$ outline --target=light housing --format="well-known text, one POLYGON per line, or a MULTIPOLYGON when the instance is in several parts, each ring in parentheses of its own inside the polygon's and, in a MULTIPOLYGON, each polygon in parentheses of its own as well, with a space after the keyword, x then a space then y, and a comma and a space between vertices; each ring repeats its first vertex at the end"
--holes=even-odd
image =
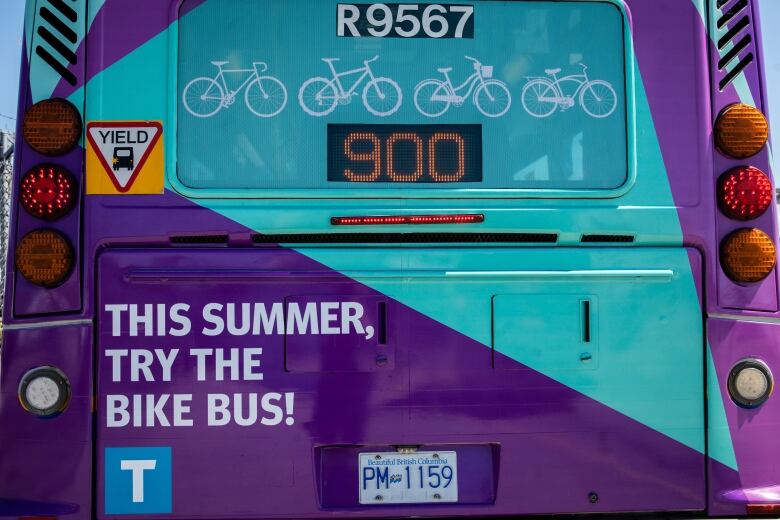
POLYGON ((746 408, 754 408, 764 403, 769 397, 773 390, 773 378, 769 367, 759 359, 750 358, 739 361, 731 370, 728 379, 728 390, 731 397, 739 406, 746 408))
POLYGON ((77 194, 77 188, 75 178, 66 170, 58 166, 46 164, 38 166, 29 171, 22 177, 19 196, 23 207, 30 215, 43 220, 56 220, 67 214, 75 205, 77 194))
POLYGON ((767 234, 757 228, 741 228, 726 236, 721 243, 720 252, 721 266, 729 278, 738 283, 754 283, 762 280, 768 276, 774 268, 776 263, 776 250, 773 242, 767 234))
POLYGON ((80 114, 74 105, 63 99, 56 98, 41 101, 35 104, 26 112, 23 122, 23 136, 28 145, 36 151, 47 156, 58 156, 66 153, 75 147, 81 137, 82 125, 80 114))
POLYGON ((36 285, 48 288, 53 288, 63 283, 70 273, 74 262, 74 250, 66 238, 58 232, 50 229, 41 229, 30 232, 19 241, 16 250, 16 268, 24 278, 36 285))
POLYGON ((753 167, 740 167, 731 170, 723 175, 718 181, 718 201, 721 211, 730 218, 737 220, 749 220, 757 218, 764 214, 773 202, 774 198, 774 191, 769 177, 760 169, 753 167))
POLYGON ((720 114, 716 120, 714 132, 717 147, 722 153, 733 158, 742 159, 754 156, 762 150, 768 141, 769 133, 768 121, 762 112, 756 108, 742 103, 728 105, 720 114))
POLYGON ((365 216, 331 217, 331 225, 365 226, 368 225, 413 225, 436 224, 463 224, 480 223, 484 222, 484 214, 445 214, 443 215, 429 215, 365 216))
POLYGON ((63 372, 54 367, 48 366, 43 366, 27 371, 20 381, 18 393, 20 403, 25 410, 34 415, 42 417, 52 417, 64 411, 70 400, 71 391, 69 381, 63 372))
POLYGON ((747 504, 747 514, 750 516, 775 516, 780 515, 780 504, 774 503, 776 504, 747 504))

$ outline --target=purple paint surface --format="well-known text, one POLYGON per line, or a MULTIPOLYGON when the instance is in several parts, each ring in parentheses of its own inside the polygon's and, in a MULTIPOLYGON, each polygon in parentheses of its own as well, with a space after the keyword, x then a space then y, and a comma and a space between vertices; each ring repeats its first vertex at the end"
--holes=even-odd
POLYGON ((4 332, 3 357, 3 376, 0 382, 0 445, 4 446, 0 462, 0 517, 11 516, 42 515, 65 516, 76 519, 90 518, 90 504, 92 496, 91 459, 92 449, 92 413, 91 326, 72 326, 59 329, 54 333, 48 329, 37 329, 4 332), (27 413, 18 403, 17 388, 23 374, 33 367, 55 365, 71 376, 72 394, 68 410, 54 419, 45 420, 27 413))
MULTIPOLYGON (((235 514, 250 510, 269 515, 311 516, 319 513, 314 452, 316 446, 375 444, 431 443, 465 445, 498 443, 502 448, 498 466, 496 503, 488 506, 467 506, 471 512, 494 513, 703 509, 703 456, 666 437, 532 370, 499 374, 491 368, 491 350, 396 302, 387 299, 387 319, 397 322, 387 344, 396 345, 394 371, 344 372, 341 360, 329 361, 337 370, 297 374, 283 372, 285 345, 281 336, 263 338, 265 379, 256 386, 257 391, 295 392, 295 424, 272 427, 225 427, 219 431, 196 425, 192 429, 156 428, 153 436, 143 429, 100 429, 96 481, 102 486, 102 446, 160 445, 162 441, 174 446, 175 512, 235 514), (447 359, 446 377, 431 378, 429 366, 438 366, 447 359), (258 503, 257 482, 275 491, 258 503), (591 505, 586 498, 592 490, 601 490, 599 504, 591 505), (215 511, 215 496, 233 509, 215 511), (425 349, 408 350, 410 345, 428 345, 425 349), (226 444, 235 457, 225 457, 226 444), (509 468, 534 468, 515 472, 509 468), (214 480, 220 474, 232 477, 214 480)), ((185 301, 196 307, 231 293, 231 301, 273 301, 297 294, 337 295, 368 303, 387 298, 291 250, 268 247, 251 250, 200 250, 195 256, 181 250, 104 253, 100 291, 102 303, 121 301, 143 303, 185 301), (221 272, 199 283, 175 283, 175 289, 162 292, 150 280, 131 282, 134 271, 146 268, 221 272), (269 281, 257 286, 234 277, 250 265, 254 269, 285 270, 281 283, 269 281), (309 278, 297 279, 289 272, 305 272, 309 278), (312 285, 311 276, 322 281, 312 285)), ((215 214, 206 212, 172 194, 134 198, 145 203, 148 217, 160 223, 158 245, 163 246, 166 236, 207 229, 244 237, 249 231, 215 214)), ((14 498, 78 504, 80 517, 89 510, 91 454, 82 440, 56 438, 70 447, 71 468, 85 467, 59 495, 38 488, 14 493, 14 498)), ((146 220, 108 218, 119 210, 115 204, 104 206, 99 197, 87 201, 98 225, 88 230, 88 241, 106 243, 104 236, 142 236, 146 220)), ((348 507, 339 513, 361 515, 419 514, 432 506, 400 507, 391 509, 348 507)), ((247 392, 246 383, 206 382, 197 394, 247 392)), ((0 473, 29 465, 29 451, 22 448, 0 460, 0 473)), ((153 349, 164 346, 157 337, 120 338, 128 347, 153 349)), ((98 360, 106 346, 123 346, 107 334, 105 319, 99 319, 98 360)), ((51 425, 72 421, 89 406, 75 404, 51 425)), ((45 332, 48 341, 70 345, 59 328, 45 332)), ((4 410, 18 408, 12 388, 2 395, 4 410)), ((98 375, 100 396, 106 391, 107 366, 103 359, 98 375)), ((236 347, 240 344, 224 336, 202 346, 236 347)), ((143 392, 174 392, 175 387, 144 383, 143 392)), ((436 514, 454 514, 466 511, 456 506, 435 506, 436 514)), ((22 368, 4 367, 8 382, 21 378, 22 368)), ((74 385, 91 385, 88 373, 73 376, 74 385)), ((62 366, 62 356, 48 352, 46 362, 62 366)), ((132 383, 124 383, 110 391, 137 392, 132 383)), ((194 367, 188 364, 180 375, 192 379, 194 367)), ((29 468, 45 467, 47 458, 36 459, 29 468)), ((134 246, 134 240, 122 239, 118 245, 134 246)), ((90 334, 80 342, 90 351, 90 334)), ((102 512, 102 492, 97 492, 98 510, 102 512)), ((130 196, 121 203, 135 204, 130 196)), ((55 438, 56 426, 48 436, 55 438)))
POLYGON ((78 89, 86 85, 89 80, 168 28, 171 23, 196 7, 205 0, 188 2, 186 7, 179 12, 177 8, 177 2, 171 2, 170 13, 165 8, 165 3, 158 0, 107 0, 101 7, 94 19, 85 39, 80 43, 77 52, 77 63, 68 68, 77 77, 76 85, 71 85, 62 79, 55 89, 52 97, 68 97, 78 89), (86 69, 81 65, 87 57, 86 48, 87 42, 101 42, 98 52, 91 51, 86 69))
POLYGON ((754 357, 763 361, 771 367, 777 367, 780 362, 780 324, 774 323, 742 322, 729 320, 713 319, 708 323, 709 334, 718 380, 724 382, 721 386, 722 396, 740 470, 741 487, 746 489, 755 488, 770 488, 777 485, 780 480, 777 467, 773 464, 765 464, 765 460, 777 460, 780 454, 776 440, 778 424, 780 424, 780 401, 772 398, 758 408, 750 409, 740 407, 729 397, 726 385, 731 368, 746 357, 754 357))
MULTIPOLYGON (((197 332, 211 327, 199 312, 212 302, 264 302, 267 309, 275 302, 375 302, 377 293, 288 249, 221 251, 114 251, 100 257, 99 307, 120 302, 134 304, 187 302, 191 306, 192 332, 185 341, 146 335, 113 337, 107 313, 100 312, 98 336, 98 395, 131 395, 135 393, 192 393, 192 427, 112 428, 101 424, 98 431, 98 469, 103 446, 173 445, 175 490, 173 507, 177 514, 228 517, 250 511, 297 516, 316 516, 319 506, 309 489, 319 489, 312 471, 316 446, 386 446, 415 444, 478 445, 500 444, 497 502, 490 510, 502 514, 589 511, 686 510, 704 508, 704 458, 696 452, 536 372, 502 372, 492 369, 490 349, 396 302, 387 300, 388 334, 394 338, 395 369, 355 372, 350 349, 330 351, 331 357, 318 363, 316 372, 285 371, 285 356, 297 334, 230 337, 229 333, 200 340, 197 332), (161 372, 153 370, 154 383, 113 382, 112 364, 105 357, 104 349, 167 349, 179 346, 215 348, 262 347, 263 380, 255 383, 210 379, 197 383, 194 357, 182 351, 171 382, 159 382, 161 372), (207 426, 206 395, 235 393, 295 392, 294 424, 207 426), (233 479, 214 482, 213 474, 240 473, 242 482, 264 483, 277 489, 273 495, 251 493, 233 479), (595 489, 602 497, 596 505, 588 503, 588 494, 595 489), (272 466, 258 465, 256 460, 268 460, 272 466), (198 281, 186 273, 198 273, 198 281), (231 450, 223 448, 230 438, 231 450)), ((400 506, 391 510, 378 509, 375 514, 415 514, 422 507, 400 506)), ((385 349, 369 340, 361 346, 374 356, 385 349)), ((379 327, 374 315, 365 314, 365 326, 379 327)), ((482 496, 463 479, 463 493, 482 496)), ((441 506, 443 514, 455 514, 459 506, 441 506)), ((366 507, 354 510, 354 514, 375 513, 366 507)), ((355 475, 345 472, 339 478, 352 480, 355 475)), ((359 508, 354 494, 350 507, 359 508)), ((240 412, 246 420, 249 407, 240 412)), ((101 401, 98 416, 105 410, 101 401)))
MULTIPOLYGON (((711 134, 713 121, 724 107, 740 101, 733 83, 720 93, 717 86, 708 87, 709 70, 717 70, 719 57, 718 49, 706 36, 705 28, 695 22, 699 16, 691 2, 635 2, 628 2, 633 14, 637 54, 652 112, 679 215, 685 243, 702 250, 707 261, 704 312, 744 314, 748 311, 761 311, 770 315, 778 316, 777 270, 761 283, 747 286, 736 284, 724 275, 718 261, 718 244, 729 233, 746 225, 726 219, 716 208, 715 186, 719 175, 745 163, 727 158, 714 148, 711 134), (652 11, 666 8, 681 13, 672 19, 664 17, 664 38, 657 38, 659 18, 652 11), (690 92, 680 92, 681 83, 664 80, 670 73, 689 77, 692 70, 697 80, 681 84, 690 92), (680 110, 681 103, 697 103, 696 112, 680 110), (689 44, 692 29, 699 46, 689 44), (693 202, 695 193, 701 193, 697 203, 693 202), (690 175, 691 171, 703 172, 701 176, 690 175)), ((735 448, 740 476, 710 460, 710 514, 745 514, 745 501, 724 500, 725 493, 734 498, 743 487, 770 487, 780 482, 780 474, 764 461, 775 448, 768 429, 744 429, 735 419, 735 406, 725 390, 729 366, 736 354, 753 355, 743 344, 738 347, 721 334, 724 327, 739 329, 748 325, 712 322, 709 339, 718 372, 707 376, 718 378, 735 448), (720 333, 713 336, 713 328, 720 333)), ((751 66, 746 71, 749 88, 760 109, 763 98, 759 67, 751 66)), ((764 216, 751 223, 775 238, 777 215, 773 204, 764 216)), ((748 161, 770 174, 769 151, 765 150, 748 161)), ((776 327, 763 331, 765 341, 776 344, 779 331, 776 327)), ((758 330, 744 337, 755 341, 758 330)), ((742 14, 729 22, 730 26, 741 20, 742 14)))
MULTIPOLYGON (((93 296, 99 289, 102 299, 119 295, 142 304, 157 299, 206 303, 223 292, 221 283, 180 285, 161 296, 152 283, 140 288, 125 281, 124 269, 190 266, 195 255, 204 270, 222 265, 234 271, 252 264, 258 269, 305 270, 323 278, 315 286, 289 275, 283 283, 247 284, 229 292, 255 302, 288 297, 295 286, 300 294, 387 304, 387 319, 403 324, 397 337, 387 337, 384 352, 373 342, 367 352, 357 336, 344 338, 352 353, 311 358, 308 350, 330 348, 326 340, 286 343, 279 337, 264 338, 265 380, 256 384, 258 391, 296 392, 294 424, 258 429, 229 426, 217 432, 196 426, 186 432, 156 428, 153 437, 143 431, 100 430, 99 445, 158 445, 162 439, 174 446, 176 512, 199 516, 262 514, 317 516, 321 502, 346 515, 461 514, 622 511, 648 509, 702 509, 708 504, 710 514, 742 514, 745 503, 778 486, 780 475, 766 460, 776 456, 777 404, 750 411, 736 408, 724 391, 723 398, 741 473, 708 460, 710 491, 703 489, 703 456, 626 417, 529 369, 521 377, 493 372, 488 349, 417 312, 296 253, 280 248, 235 252, 112 253, 104 257, 106 274, 97 288, 92 267, 102 247, 168 247, 170 235, 211 231, 231 234, 231 243, 248 245, 250 231, 170 193, 159 196, 85 199, 82 206, 88 226, 84 231, 84 279, 77 276, 55 292, 40 291, 19 280, 6 300, 6 322, 24 323, 26 311, 68 312, 64 317, 91 319, 99 315, 93 296), (469 483, 463 493, 483 499, 493 487, 489 506, 358 508, 348 488, 324 486, 323 471, 334 471, 328 482, 353 482, 356 444, 388 445, 407 442, 446 443, 466 452, 491 445, 490 456, 468 466, 493 477, 469 483), (350 445, 332 452, 336 462, 322 469, 324 446, 350 445), (430 377, 428 367, 440 365, 446 359, 446 378, 430 377), (586 501, 590 491, 598 491, 601 499, 595 506, 586 501), (230 507, 215 511, 214 495, 230 507), (274 492, 258 497, 258 483, 274 492), (410 344, 425 344, 429 349, 411 351, 410 344), (235 457, 224 457, 225 445, 235 457)), ((102 492, 93 495, 91 430, 92 356, 99 360, 100 390, 106 388, 107 366, 100 356, 109 340, 101 327, 97 346, 88 325, 26 331, 6 331, 0 392, 0 446, 13 443, 15 450, 0 455, 0 517, 39 514, 88 519, 95 496, 102 512, 102 492), (24 414, 16 401, 16 387, 23 372, 42 363, 66 367, 74 385, 74 398, 67 412, 48 423, 24 414), (33 476, 44 473, 54 476, 45 482, 33 476)), ((723 277, 717 263, 717 242, 736 225, 719 217, 712 196, 716 174, 734 165, 713 149, 709 133, 713 117, 724 106, 738 99, 733 87, 712 96, 706 82, 715 55, 691 2, 629 0, 638 59, 686 243, 704 251, 706 284, 697 286, 707 311, 735 312, 735 308, 777 313, 777 281, 774 275, 754 289, 736 286, 723 277), (679 110, 683 99, 696 102, 696 110, 679 110), (697 81, 669 82, 665 78, 692 76, 697 81)), ((66 97, 95 75, 164 30, 177 14, 154 1, 109 0, 98 14, 87 38, 106 44, 90 58, 86 69, 73 68, 79 82, 75 88, 61 83, 54 94, 66 97)), ((748 351, 777 366, 778 325, 710 321, 709 333, 721 388, 733 363, 748 351)), ((226 382, 204 384, 197 394, 246 392, 246 385, 226 382)), ((17 155, 17 170, 44 160, 22 144, 17 155)), ((75 237, 81 225, 77 213, 56 225, 75 237)), ((40 224, 20 212, 13 237, 40 224)), ((64 160, 73 171, 82 171, 82 150, 76 150, 64 160)), ((764 99, 759 75, 750 75, 747 81, 756 100, 764 99)), ((775 208, 757 223, 775 235, 775 208)), ((155 348, 161 343, 145 336, 127 346, 155 348)), ((102 481, 102 451, 97 450, 98 486, 102 481)), ((762 153, 752 161, 768 169, 768 154, 762 153)), ((183 367, 181 377, 193 377, 193 364, 183 367)), ((236 347, 223 337, 211 346, 236 347)), ((80 65, 86 58, 83 43, 78 52, 80 65)), ((26 87, 29 73, 25 64, 22 76, 26 87)), ((129 383, 117 390, 134 392, 129 383)))

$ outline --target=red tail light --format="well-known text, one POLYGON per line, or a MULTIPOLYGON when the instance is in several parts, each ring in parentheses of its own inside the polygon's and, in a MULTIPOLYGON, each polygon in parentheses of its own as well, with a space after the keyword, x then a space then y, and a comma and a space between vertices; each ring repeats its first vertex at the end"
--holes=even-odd
POLYGON ((720 209, 728 217, 738 220, 749 220, 759 217, 769 208, 773 201, 773 190, 771 182, 767 175, 757 168, 751 167, 741 167, 729 171, 720 178, 718 188, 720 209))
POLYGON ((26 173, 21 181, 20 190, 20 200, 25 210, 33 216, 45 220, 55 220, 67 214, 75 204, 77 193, 75 180, 69 172, 57 166, 49 165, 41 165, 26 173))
POLYGON ((343 217, 331 217, 331 225, 402 225, 425 224, 461 224, 480 223, 484 222, 484 215, 480 214, 452 214, 450 215, 418 215, 396 216, 365 216, 343 217))
POLYGON ((747 513, 752 516, 755 515, 757 516, 762 515, 770 515, 775 516, 780 514, 780 504, 747 504, 747 513))

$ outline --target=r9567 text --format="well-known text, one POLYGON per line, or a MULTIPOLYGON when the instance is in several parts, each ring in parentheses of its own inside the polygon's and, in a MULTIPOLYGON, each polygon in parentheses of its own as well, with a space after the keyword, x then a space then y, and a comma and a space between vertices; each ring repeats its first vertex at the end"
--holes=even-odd
POLYGON ((381 38, 390 37, 413 38, 474 38, 474 5, 432 4, 395 4, 375 3, 373 4, 338 4, 337 17, 337 35, 345 37, 376 37, 381 38))

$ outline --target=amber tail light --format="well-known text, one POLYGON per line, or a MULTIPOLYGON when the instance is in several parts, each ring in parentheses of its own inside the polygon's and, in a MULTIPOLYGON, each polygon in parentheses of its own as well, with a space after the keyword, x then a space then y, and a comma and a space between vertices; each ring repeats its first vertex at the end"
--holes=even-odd
POLYGON ((64 282, 73 267, 74 259, 74 252, 72 247, 65 237, 53 230, 44 229, 33 231, 24 236, 19 242, 16 249, 16 268, 23 277, 35 285, 49 288, 57 286, 64 282))
POLYGON ((754 228, 743 228, 732 233, 723 239, 720 252, 722 268, 731 279, 739 283, 754 283, 762 280, 770 274, 776 263, 776 252, 775 247, 770 237, 762 231, 754 228))
POLYGON ((36 103, 26 112, 23 122, 23 136, 28 145, 39 153, 49 156, 56 156, 66 153, 76 146, 81 136, 82 128, 81 118, 75 106, 63 99, 50 99, 36 103))
POLYGON ((734 104, 725 108, 718 117, 715 124, 715 138, 718 149, 725 154, 733 158, 742 159, 753 156, 760 152, 767 143, 769 135, 769 126, 766 118, 763 113, 754 107, 743 104, 734 104))

